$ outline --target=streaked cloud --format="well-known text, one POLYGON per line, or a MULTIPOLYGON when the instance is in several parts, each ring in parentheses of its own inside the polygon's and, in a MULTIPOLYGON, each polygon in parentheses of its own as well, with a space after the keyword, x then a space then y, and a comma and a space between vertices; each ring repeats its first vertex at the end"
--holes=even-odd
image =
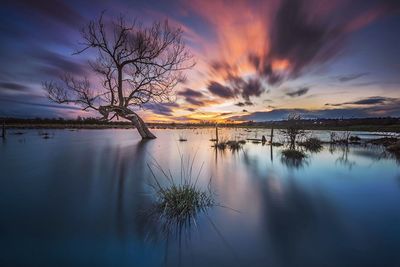
POLYGON ((235 93, 230 87, 226 86, 214 81, 211 81, 208 86, 207 89, 214 95, 218 96, 222 98, 233 98, 235 95, 235 93))
POLYGON ((364 73, 359 73, 347 75, 340 76, 336 77, 337 80, 341 82, 346 82, 358 79, 365 76, 369 75, 369 73, 367 72, 362 72, 364 73))
POLYGON ((373 96, 371 97, 365 98, 358 100, 341 103, 331 104, 327 103, 326 106, 337 106, 356 105, 368 105, 385 104, 396 103, 400 103, 400 99, 395 98, 383 97, 377 96, 373 96))
POLYGON ((29 89, 28 87, 24 85, 19 83, 11 82, 2 81, 1 83, 0 81, 0 90, 3 89, 15 91, 25 91, 29 89))
POLYGON ((285 94, 289 96, 292 97, 297 97, 305 95, 309 90, 309 88, 307 87, 303 87, 293 90, 290 91, 285 94))
MULTIPOLYGON (((79 41, 79 29, 84 22, 97 16, 99 11, 108 10, 111 16, 126 12, 131 18, 136 16, 146 24, 153 20, 169 19, 171 25, 184 29, 184 40, 196 56, 197 66, 187 74, 187 82, 177 87, 177 104, 148 104, 143 112, 149 120, 224 120, 268 112, 279 115, 285 110, 313 110, 323 115, 350 114, 362 116, 396 114, 400 70, 395 63, 400 61, 397 45, 400 41, 397 33, 400 19, 400 2, 395 0, 256 0, 246 1, 242 0, 144 1, 89 1, 41 0, 35 1, 21 0, 6 3, 1 13, 0 32, 3 38, 0 53, 4 63, 0 65, 0 96, 15 98, 13 108, 30 115, 33 105, 27 105, 25 101, 50 105, 41 89, 41 81, 55 79, 65 72, 78 76, 89 76, 94 86, 98 86, 96 78, 88 70, 87 61, 93 58, 90 52, 85 58, 70 56, 79 41), (255 113, 242 112, 243 106, 255 113), (273 106, 264 106, 268 101, 273 101, 273 106), (19 94, 24 94, 23 99, 18 100, 19 94)), ((36 105, 35 110, 43 107, 51 117, 55 108, 36 105)), ((8 109, 2 104, 0 111, 5 114, 8 109)), ((59 109, 58 114, 67 109, 59 109)), ((74 114, 67 110, 66 115, 74 114)))

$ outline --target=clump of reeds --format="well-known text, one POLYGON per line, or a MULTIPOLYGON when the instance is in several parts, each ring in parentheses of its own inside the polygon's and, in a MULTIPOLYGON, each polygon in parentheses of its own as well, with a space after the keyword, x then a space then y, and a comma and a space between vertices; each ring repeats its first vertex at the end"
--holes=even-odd
POLYGON ((236 151, 242 148, 242 143, 238 141, 230 141, 226 142, 226 143, 230 149, 230 150, 235 151, 236 151))
POLYGON ((51 134, 47 132, 39 131, 38 135, 39 133, 39 137, 40 136, 44 139, 49 139, 53 137, 54 135, 55 134, 51 134))
POLYGON ((190 162, 190 158, 185 162, 181 156, 181 176, 179 181, 173 177, 170 171, 166 171, 155 161, 155 166, 161 174, 160 176, 166 179, 167 183, 166 185, 162 185, 161 178, 156 175, 152 167, 148 166, 155 182, 154 187, 157 199, 155 206, 155 210, 159 217, 165 219, 169 223, 177 223, 179 224, 187 222, 195 218, 196 214, 203 211, 215 205, 214 199, 211 189, 211 178, 206 189, 201 188, 197 183, 200 176, 202 167, 200 169, 195 177, 192 176, 194 157, 190 162))
POLYGON ((218 142, 217 142, 212 146, 220 150, 224 150, 228 147, 227 145, 227 141, 223 140, 218 140, 218 142))
POLYGON ((361 140, 362 139, 358 136, 350 136, 349 141, 351 142, 349 143, 356 144, 360 144, 361 140))
POLYGON ((298 150, 292 149, 286 149, 281 152, 282 153, 281 158, 281 162, 291 168, 298 168, 302 167, 305 163, 306 162, 305 160, 307 156, 304 152, 298 150))
POLYGON ((351 133, 352 132, 346 131, 342 132, 331 132, 330 135, 330 143, 333 144, 345 145, 349 144, 351 133))
POLYGON ((387 151, 388 151, 398 159, 400 159, 400 141, 399 141, 395 143, 386 147, 387 151))
POLYGON ((228 141, 222 140, 218 141, 213 147, 216 147, 217 149, 224 150, 227 148, 228 148, 232 151, 237 151, 241 149, 243 144, 244 144, 247 142, 244 140, 237 141, 233 140, 228 141))
POLYGON ((307 150, 313 152, 317 152, 321 150, 322 148, 322 141, 319 139, 315 137, 311 137, 302 142, 297 143, 301 146, 302 146, 307 150))
POLYGON ((298 150, 292 149, 286 149, 281 152, 283 157, 287 159, 292 159, 301 160, 305 158, 306 156, 307 155, 303 152, 298 150))
POLYGON ((173 185, 167 188, 158 191, 159 197, 158 195, 159 201, 157 207, 158 211, 164 215, 168 219, 173 219, 177 221, 183 221, 191 217, 193 217, 200 211, 205 211, 209 207, 214 206, 214 200, 209 192, 200 190, 193 185, 187 184, 183 184, 181 185, 173 185))
POLYGON ((368 141, 368 143, 370 143, 374 145, 382 145, 386 147, 388 147, 394 145, 398 142, 398 139, 394 137, 381 137, 383 138, 373 139, 368 141))

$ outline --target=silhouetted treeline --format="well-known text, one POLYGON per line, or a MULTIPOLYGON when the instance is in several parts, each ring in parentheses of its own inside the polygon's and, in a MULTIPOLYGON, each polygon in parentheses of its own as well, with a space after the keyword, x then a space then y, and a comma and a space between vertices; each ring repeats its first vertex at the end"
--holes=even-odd
MULTIPOLYGON (((307 126, 316 126, 314 127, 323 126, 336 126, 341 127, 363 125, 395 125, 400 124, 400 118, 384 117, 380 117, 378 118, 361 118, 339 119, 302 119, 296 122, 300 125, 307 126)), ((282 120, 280 121, 273 121, 257 122, 249 121, 242 124, 242 125, 255 126, 261 126, 259 127, 268 126, 270 127, 275 126, 280 126, 284 127, 288 126, 291 122, 287 120, 282 120)))
MULTIPOLYGON (((301 119, 296 122, 302 129, 341 130, 354 130, 377 131, 389 131, 400 132, 400 118, 384 117, 380 118, 363 118, 341 119, 301 119)), ((34 128, 34 126, 51 128, 53 126, 57 128, 119 128, 133 128, 132 122, 126 121, 105 121, 94 118, 83 118, 79 117, 76 119, 52 118, 33 118, 29 119, 15 118, 0 118, 0 122, 5 120, 5 124, 10 127, 19 127, 34 128)), ((291 122, 284 120, 279 121, 271 121, 259 122, 249 121, 240 123, 236 122, 218 123, 219 127, 239 127, 282 128, 287 128, 291 122)), ((164 128, 206 127, 215 127, 216 122, 208 121, 203 121, 196 123, 148 123, 149 127, 164 128)))
POLYGON ((4 118, 0 119, 0 120, 4 120, 7 125, 26 124, 38 125, 43 124, 51 124, 62 125, 66 124, 75 125, 125 125, 133 124, 127 121, 110 121, 112 122, 102 120, 95 118, 83 118, 79 117, 76 119, 53 118, 31 118, 27 119, 23 118, 4 118))

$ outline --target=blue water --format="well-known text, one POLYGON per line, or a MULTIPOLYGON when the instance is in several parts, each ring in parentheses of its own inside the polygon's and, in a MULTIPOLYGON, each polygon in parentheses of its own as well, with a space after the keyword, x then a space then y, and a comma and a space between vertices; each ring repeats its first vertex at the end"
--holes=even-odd
MULTIPOLYGON (((213 129, 154 130, 158 139, 142 143, 135 130, 108 130, 45 130, 50 133, 50 139, 43 139, 37 130, 24 130, 24 135, 9 135, 6 141, 0 143, 0 266, 273 266, 400 266, 400 169, 397 161, 386 154, 381 147, 371 146, 330 147, 326 144, 320 153, 308 153, 307 159, 297 167, 281 160, 281 148, 247 142, 240 151, 216 151, 209 140, 215 134, 213 129), (181 157, 195 157, 193 169, 196 174, 203 164, 198 186, 204 190, 209 183, 219 205, 197 215, 195 223, 169 232, 163 231, 157 221, 149 219, 149 211, 156 200, 148 165, 157 161, 163 168, 169 169, 178 182, 181 168, 181 157), (179 136, 187 137, 188 142, 178 142, 179 136)), ((221 129, 221 138, 232 139, 253 138, 268 134, 268 130, 237 130, 221 129)), ((313 134, 329 136, 327 132, 313 134)), ((281 138, 277 132, 276 140, 281 138)))

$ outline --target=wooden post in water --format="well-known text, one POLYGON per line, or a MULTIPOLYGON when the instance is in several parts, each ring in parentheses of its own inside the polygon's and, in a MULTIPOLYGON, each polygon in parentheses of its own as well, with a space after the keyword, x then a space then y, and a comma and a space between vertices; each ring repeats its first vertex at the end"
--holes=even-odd
POLYGON ((272 146, 273 140, 274 128, 272 126, 271 130, 270 139, 270 143, 272 146))
POLYGON ((216 143, 218 144, 219 137, 218 136, 218 126, 216 123, 216 143))
POLYGON ((272 163, 273 161, 273 146, 271 142, 270 147, 270 157, 272 163))

